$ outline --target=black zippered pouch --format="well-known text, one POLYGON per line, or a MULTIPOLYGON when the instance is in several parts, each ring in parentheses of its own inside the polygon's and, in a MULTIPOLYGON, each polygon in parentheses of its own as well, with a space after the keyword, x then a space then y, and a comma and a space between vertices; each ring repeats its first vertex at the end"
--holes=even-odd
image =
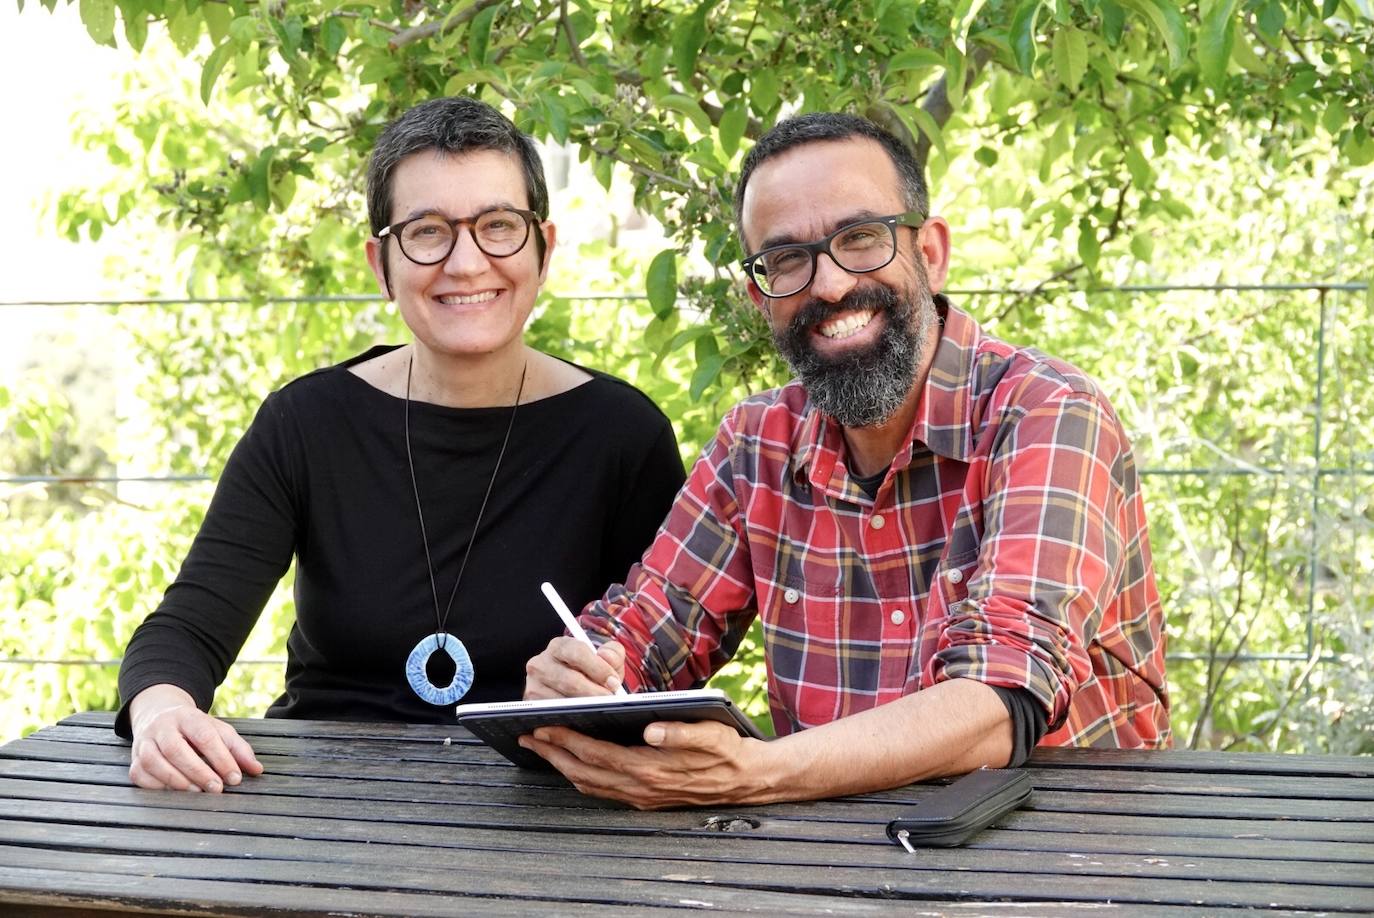
POLYGON ((948 847, 960 845, 1007 813, 1024 804, 1033 792, 1028 775, 1023 770, 981 768, 962 777, 921 801, 914 810, 891 821, 887 826, 888 837, 914 854, 916 846, 948 847))

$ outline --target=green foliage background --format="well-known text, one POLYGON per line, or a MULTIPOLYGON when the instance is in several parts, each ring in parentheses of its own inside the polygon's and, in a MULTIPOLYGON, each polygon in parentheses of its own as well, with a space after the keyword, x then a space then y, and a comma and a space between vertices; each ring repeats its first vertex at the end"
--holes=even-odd
MULTIPOLYGON (((1367 0, 1227 0, 1179 5, 1172 0, 958 0, 954 3, 563 0, 557 3, 186 0, 78 0, 93 40, 143 49, 146 64, 115 111, 88 114, 79 134, 124 171, 110 187, 74 189, 56 204, 57 221, 74 238, 95 237, 115 221, 174 230, 178 240, 172 269, 160 251, 130 258, 130 277, 146 272, 148 290, 245 301, 118 310, 107 321, 131 347, 121 378, 132 379, 142 429, 99 443, 82 432, 97 406, 87 366, 37 368, 0 397, 6 467, 48 473, 135 467, 148 474, 214 474, 265 392, 295 375, 404 334, 387 307, 376 302, 286 302, 281 297, 354 294, 372 287, 362 257, 361 161, 384 121, 414 102, 440 93, 480 94, 546 142, 570 145, 607 190, 625 189, 672 233, 671 246, 650 259, 564 230, 550 292, 645 292, 642 300, 547 297, 530 330, 532 344, 633 380, 670 413, 688 461, 737 397, 785 378, 759 321, 739 291, 728 202, 741 152, 782 113, 838 107, 866 113, 904 136, 926 157, 936 209, 955 224, 954 289, 1023 291, 955 296, 995 334, 1066 357, 1102 380, 1132 433, 1144 468, 1157 564, 1169 619, 1178 741, 1206 746, 1374 751, 1372 648, 1374 520, 1369 504, 1373 396, 1361 385, 1373 351, 1368 292, 1106 292, 1129 284, 1323 283, 1373 278, 1374 18, 1367 0), (1232 656, 1253 653, 1304 657, 1247 664, 1232 656)), ((209 496, 205 484, 175 488, 26 488, 9 493, 0 530, 0 607, 18 618, 4 633, 5 657, 112 659, 171 578, 209 496)), ((0 666, 0 725, 13 735, 77 709, 115 704, 112 667, 0 666)), ((259 713, 281 683, 277 668, 238 666, 216 701, 220 713, 259 713)), ((286 587, 279 591, 243 656, 281 656, 291 612, 286 587)), ((718 677, 762 710, 756 647, 718 677)))

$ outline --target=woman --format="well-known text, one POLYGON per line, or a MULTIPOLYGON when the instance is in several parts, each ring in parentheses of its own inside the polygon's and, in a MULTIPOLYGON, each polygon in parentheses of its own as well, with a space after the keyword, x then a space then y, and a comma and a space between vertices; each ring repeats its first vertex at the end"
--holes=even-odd
POLYGON ((407 345, 376 347, 342 364, 306 375, 269 396, 227 463, 204 522, 174 585, 132 637, 120 674, 119 734, 134 739, 130 778, 139 786, 216 791, 262 769, 248 745, 229 725, 204 713, 276 583, 295 557, 297 619, 289 637, 285 692, 267 716, 450 723, 455 701, 517 700, 523 691, 524 664, 563 629, 538 590, 548 580, 572 603, 588 602, 623 575, 650 540, 684 477, 670 424, 647 398, 627 384, 526 347, 523 332, 557 241, 541 165, 533 143, 493 108, 473 100, 453 97, 420 104, 389 125, 378 140, 368 170, 369 265, 413 335, 407 345))

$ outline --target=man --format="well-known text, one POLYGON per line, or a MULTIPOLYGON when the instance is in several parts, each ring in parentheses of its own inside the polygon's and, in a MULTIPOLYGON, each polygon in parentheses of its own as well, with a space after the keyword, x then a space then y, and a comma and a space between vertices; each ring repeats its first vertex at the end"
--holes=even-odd
POLYGON ((585 611, 581 623, 602 643, 598 651, 559 637, 527 666, 526 698, 606 693, 623 681, 633 691, 696 687, 730 658, 755 615, 762 618, 776 741, 744 739, 718 724, 654 724, 645 730, 646 747, 622 748, 557 727, 521 739, 586 792, 643 807, 768 802, 870 791, 987 766, 1019 764, 1036 743, 1156 747, 1169 744, 1162 623, 1133 456, 1118 419, 1095 384, 1064 362, 993 339, 941 295, 951 258, 949 226, 929 213, 920 168, 900 141, 859 117, 821 113, 784 121, 762 138, 746 159, 734 201, 751 293, 799 380, 736 405, 697 464, 654 543, 627 580, 585 611))

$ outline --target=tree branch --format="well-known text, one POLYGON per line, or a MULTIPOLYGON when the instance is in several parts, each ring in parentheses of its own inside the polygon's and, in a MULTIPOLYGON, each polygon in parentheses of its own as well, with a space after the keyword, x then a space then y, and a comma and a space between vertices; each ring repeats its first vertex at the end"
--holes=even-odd
POLYGON ((567 15, 567 0, 560 0, 559 17, 560 23, 568 42, 570 55, 575 63, 585 70, 587 66, 586 60, 581 53, 577 37, 573 31, 567 15))
POLYGON ((479 13, 488 7, 496 5, 503 0, 476 0, 472 5, 443 19, 433 21, 398 32, 388 43, 388 47, 393 50, 427 39, 437 34, 445 33, 472 20, 479 13))
POLYGON ((669 185, 682 191, 694 191, 696 186, 677 178, 652 170, 640 163, 628 160, 612 150, 588 144, 590 150, 595 154, 609 157, 627 166, 633 172, 662 184, 669 185))

